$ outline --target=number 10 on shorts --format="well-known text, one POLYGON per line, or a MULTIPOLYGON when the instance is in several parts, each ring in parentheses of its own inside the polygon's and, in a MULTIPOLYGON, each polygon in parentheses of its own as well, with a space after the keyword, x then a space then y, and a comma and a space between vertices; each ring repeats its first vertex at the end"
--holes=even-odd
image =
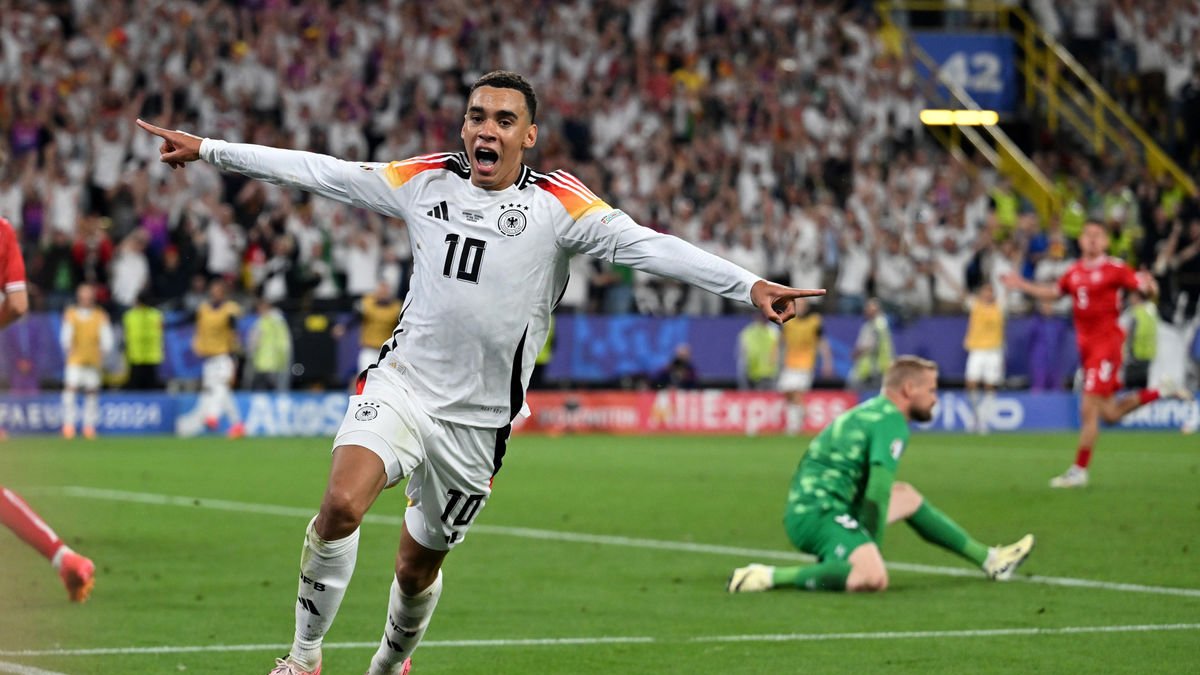
POLYGON ((455 489, 447 490, 448 502, 441 516, 441 522, 455 527, 468 526, 480 509, 485 495, 481 494, 467 494, 455 489))

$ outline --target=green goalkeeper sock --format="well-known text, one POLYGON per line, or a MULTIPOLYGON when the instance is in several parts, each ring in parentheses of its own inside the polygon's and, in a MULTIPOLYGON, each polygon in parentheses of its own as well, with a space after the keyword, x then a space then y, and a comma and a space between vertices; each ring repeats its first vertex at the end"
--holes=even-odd
POLYGON ((964 529, 935 507, 925 500, 914 514, 908 518, 908 523, 924 540, 958 554, 980 566, 984 564, 988 554, 988 547, 972 538, 964 529))
POLYGON ((851 570, 851 566, 848 562, 832 560, 813 565, 794 567, 776 567, 773 574, 773 583, 774 587, 791 586, 805 590, 815 590, 840 591, 845 590, 847 578, 851 570))

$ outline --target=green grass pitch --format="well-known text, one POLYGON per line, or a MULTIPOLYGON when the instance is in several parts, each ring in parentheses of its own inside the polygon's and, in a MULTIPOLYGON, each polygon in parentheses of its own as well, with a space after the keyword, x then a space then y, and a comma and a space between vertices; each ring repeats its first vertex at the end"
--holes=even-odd
MULTIPOLYGON (((985 543, 1008 543, 1030 530, 1039 545, 1015 582, 987 582, 964 562, 921 541, 902 524, 889 531, 883 555, 894 563, 891 589, 880 597, 790 592, 729 596, 722 587, 731 569, 751 561, 786 562, 792 554, 779 522, 788 481, 805 442, 777 437, 516 437, 490 503, 446 565, 446 589, 413 673, 733 673, 1196 672, 1200 637, 1200 442, 1174 434, 1107 432, 1100 440, 1089 490, 1052 492, 1045 482, 1070 462, 1073 434, 971 436, 916 434, 898 472, 985 543)), ((328 439, 103 439, 93 442, 14 438, 0 445, 0 481, 22 493, 74 547, 96 559, 99 572, 93 599, 83 606, 71 606, 48 565, 5 530, 0 535, 0 673, 266 673, 291 639, 298 559, 304 524, 319 503, 328 469, 328 439)), ((362 674, 380 635, 404 497, 396 489, 384 493, 364 526, 356 575, 326 643, 325 675, 362 674)))

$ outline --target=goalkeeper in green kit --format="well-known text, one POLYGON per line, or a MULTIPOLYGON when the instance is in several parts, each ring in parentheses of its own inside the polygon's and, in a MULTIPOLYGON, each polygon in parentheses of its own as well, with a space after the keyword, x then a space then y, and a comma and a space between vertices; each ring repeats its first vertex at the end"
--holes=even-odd
POLYGON ((937 366, 934 362, 913 356, 900 356, 885 372, 882 393, 839 416, 813 440, 796 471, 789 491, 784 522, 789 538, 797 548, 818 558, 817 564, 793 567, 774 567, 755 563, 735 570, 728 583, 728 592, 751 592, 782 588, 860 592, 886 590, 889 577, 880 551, 886 524, 904 520, 925 540, 957 554, 979 566, 990 579, 1007 580, 1031 552, 1035 537, 1027 535, 1012 545, 989 548, 979 542, 929 502, 910 484, 894 481, 896 468, 910 436, 908 421, 929 422, 937 397, 937 366))

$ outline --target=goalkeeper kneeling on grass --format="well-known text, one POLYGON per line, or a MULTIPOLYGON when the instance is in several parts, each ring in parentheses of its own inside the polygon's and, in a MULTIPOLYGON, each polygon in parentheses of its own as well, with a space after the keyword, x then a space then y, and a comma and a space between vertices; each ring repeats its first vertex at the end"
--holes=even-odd
POLYGON ((888 574, 880 551, 885 525, 904 520, 925 540, 959 555, 979 566, 990 579, 1007 580, 1030 554, 1035 538, 1028 534, 1012 545, 989 548, 977 541, 906 482, 894 482, 895 471, 910 435, 908 421, 930 421, 937 398, 937 364, 911 355, 898 358, 886 371, 881 394, 840 415, 813 440, 794 474, 783 524, 795 547, 818 558, 817 564, 793 567, 777 567, 755 564, 736 569, 728 582, 728 592, 753 592, 785 587, 812 590, 881 591, 888 587, 888 574))

